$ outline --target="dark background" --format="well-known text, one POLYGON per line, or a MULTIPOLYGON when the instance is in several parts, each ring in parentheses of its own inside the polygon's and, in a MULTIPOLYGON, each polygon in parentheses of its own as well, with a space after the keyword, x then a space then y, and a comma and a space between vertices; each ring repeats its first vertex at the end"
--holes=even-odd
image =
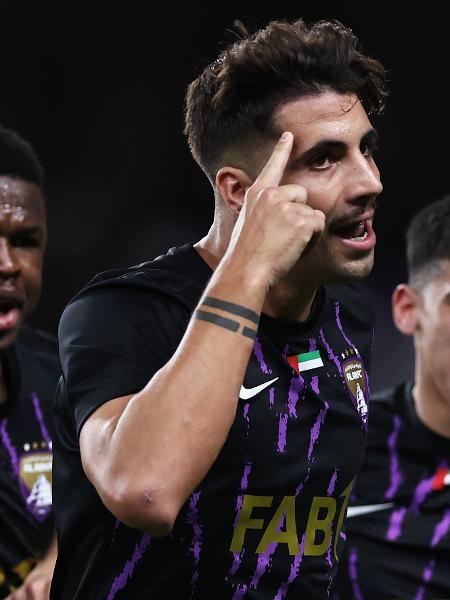
POLYGON ((48 201, 49 238, 42 299, 32 318, 32 323, 55 334, 62 309, 71 296, 96 272, 115 266, 124 266, 147 260, 174 245, 197 239, 206 233, 212 217, 213 202, 209 184, 191 158, 182 133, 183 98, 186 86, 213 57, 236 17, 254 28, 276 18, 337 18, 356 32, 365 51, 383 62, 390 72, 391 94, 384 116, 374 122, 381 135, 377 159, 385 186, 375 223, 378 237, 376 267, 363 286, 376 308, 378 327, 376 338, 373 388, 378 389, 410 375, 413 359, 411 342, 395 331, 390 319, 390 296, 395 285, 406 278, 403 254, 405 227, 413 212, 449 190, 447 179, 450 168, 447 149, 450 100, 447 20, 429 4, 426 11, 391 14, 387 6, 366 3, 310 2, 297 3, 277 1, 269 11, 244 2, 213 5, 136 2, 6 2, 0 0, 0 121, 28 139, 36 149, 47 172, 46 189, 48 201))

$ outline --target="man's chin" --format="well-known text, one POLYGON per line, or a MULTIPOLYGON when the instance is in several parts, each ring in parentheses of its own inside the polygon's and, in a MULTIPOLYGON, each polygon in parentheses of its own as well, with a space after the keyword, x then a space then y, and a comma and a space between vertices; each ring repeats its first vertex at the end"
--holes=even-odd
POLYGON ((373 268, 374 260, 373 251, 371 254, 363 259, 348 261, 342 261, 341 263, 334 265, 334 270, 327 270, 327 280, 323 283, 343 283, 357 281, 368 276, 373 268))

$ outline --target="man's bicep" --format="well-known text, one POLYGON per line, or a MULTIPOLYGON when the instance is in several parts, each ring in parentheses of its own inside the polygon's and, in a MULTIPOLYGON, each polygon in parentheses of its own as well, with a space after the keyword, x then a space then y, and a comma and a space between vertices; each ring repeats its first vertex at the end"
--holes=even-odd
POLYGON ((90 415, 82 426, 79 438, 81 458, 84 470, 90 480, 100 493, 99 487, 103 486, 102 476, 108 472, 109 464, 111 460, 110 451, 110 441, 118 422, 129 402, 135 396, 132 394, 110 400, 101 405, 90 415))

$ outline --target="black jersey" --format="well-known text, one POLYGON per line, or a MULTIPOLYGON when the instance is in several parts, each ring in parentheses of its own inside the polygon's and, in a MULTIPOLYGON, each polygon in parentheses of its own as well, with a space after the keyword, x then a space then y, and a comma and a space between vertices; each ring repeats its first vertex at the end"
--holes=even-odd
POLYGON ((405 600, 450 600, 450 439, 438 435, 427 428, 417 417, 411 393, 412 384, 403 384, 397 388, 375 395, 371 403, 371 413, 367 449, 362 469, 357 481, 348 511, 347 528, 347 543, 344 556, 340 562, 336 588, 337 598, 361 600, 384 600, 393 598, 405 600))
POLYGON ((24 326, 15 342, 4 354, 5 375, 8 382, 8 399, 0 408, 0 598, 4 598, 13 590, 19 587, 40 556, 47 550, 54 532, 51 491, 53 402, 59 371, 56 339, 44 333, 24 326))
POLYGON ((347 285, 320 289, 309 319, 302 324, 274 319, 263 314, 240 393, 235 420, 217 460, 180 511, 171 534, 158 539, 123 525, 107 510, 81 468, 78 434, 89 415, 107 400, 140 391, 156 371, 168 361, 178 346, 212 271, 189 244, 151 262, 123 271, 110 272, 96 277, 67 307, 60 323, 60 356, 63 374, 57 395, 54 479, 54 497, 59 546, 59 553, 52 588, 53 600, 188 599, 213 600, 327 598, 343 542, 343 518, 354 477, 360 468, 366 436, 369 384, 367 375, 373 332, 372 312, 358 291, 347 285))

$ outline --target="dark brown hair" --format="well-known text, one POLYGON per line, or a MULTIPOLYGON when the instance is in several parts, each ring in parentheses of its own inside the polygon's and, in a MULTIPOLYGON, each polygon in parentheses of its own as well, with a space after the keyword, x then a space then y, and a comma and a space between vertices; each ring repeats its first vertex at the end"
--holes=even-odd
POLYGON ((428 282, 442 274, 442 260, 450 260, 450 194, 433 202, 422 209, 414 216, 408 226, 406 235, 407 245, 407 263, 410 282, 419 288, 425 286, 428 282))
POLYGON ((275 21, 250 36, 241 23, 234 24, 240 30, 241 38, 225 49, 189 86, 186 94, 185 130, 191 151, 196 160, 212 181, 225 156, 251 151, 257 144, 272 139, 280 133, 275 130, 271 119, 276 108, 286 101, 303 96, 317 95, 328 90, 344 93, 356 93, 368 114, 381 111, 386 93, 386 77, 384 68, 379 62, 362 54, 357 45, 357 39, 352 31, 337 21, 320 21, 309 27, 302 19, 294 22, 275 21))
POLYGON ((31 144, 14 131, 0 125, 0 175, 5 176, 22 179, 28 182, 35 183, 42 188, 44 181, 44 170, 31 144))

